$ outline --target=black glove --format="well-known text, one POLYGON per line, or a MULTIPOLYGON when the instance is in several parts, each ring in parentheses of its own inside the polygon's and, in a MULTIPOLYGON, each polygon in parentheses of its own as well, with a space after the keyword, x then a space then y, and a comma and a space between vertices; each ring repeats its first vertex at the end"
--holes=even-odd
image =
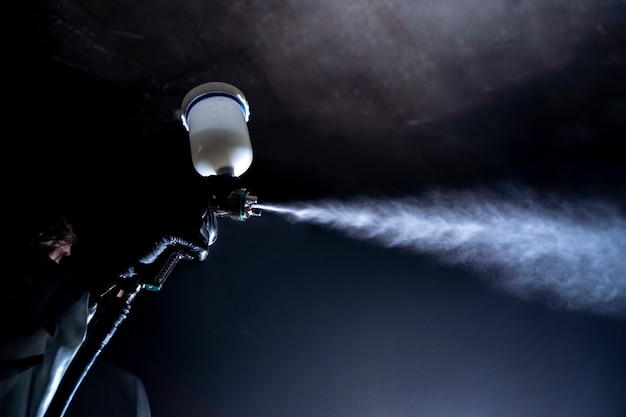
POLYGON ((144 264, 151 264, 168 248, 173 248, 181 252, 192 259, 200 261, 204 261, 208 255, 209 247, 217 240, 217 218, 213 211, 207 209, 202 217, 200 226, 197 231, 189 233, 182 232, 180 233, 166 235, 155 241, 153 247, 143 256, 137 262, 144 264))
POLYGON ((153 264, 166 250, 171 249, 178 251, 186 258, 199 261, 203 261, 207 258, 210 246, 216 241, 218 233, 217 215, 211 209, 205 209, 204 214, 198 219, 189 219, 181 216, 175 226, 170 228, 168 232, 159 234, 146 249, 142 250, 132 265, 124 269, 120 275, 121 278, 128 278, 149 270, 151 269, 145 267, 153 264))

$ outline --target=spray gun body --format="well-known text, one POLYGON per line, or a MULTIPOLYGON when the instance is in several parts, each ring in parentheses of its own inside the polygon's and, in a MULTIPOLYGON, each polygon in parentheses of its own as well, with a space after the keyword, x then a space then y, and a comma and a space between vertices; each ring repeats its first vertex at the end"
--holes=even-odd
POLYGON ((225 175, 216 175, 205 178, 202 183, 202 194, 208 211, 218 218, 228 218, 235 221, 245 221, 252 217, 257 217, 261 215, 261 209, 257 207, 258 203, 258 197, 250 192, 241 178, 225 175))
POLYGON ((215 195, 212 195, 209 205, 210 209, 212 209, 218 217, 227 217, 233 220, 240 221, 244 221, 253 216, 261 216, 261 210, 255 206, 258 202, 258 198, 250 193, 246 188, 239 188, 233 190, 226 195, 219 196, 215 195))

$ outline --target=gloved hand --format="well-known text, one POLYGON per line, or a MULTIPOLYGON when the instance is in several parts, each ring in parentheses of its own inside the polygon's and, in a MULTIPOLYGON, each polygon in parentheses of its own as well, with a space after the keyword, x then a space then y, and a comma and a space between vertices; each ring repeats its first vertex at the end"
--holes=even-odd
POLYGON ((144 268, 152 264, 169 248, 174 249, 180 252, 186 257, 193 260, 203 261, 207 258, 210 246, 216 241, 218 233, 217 215, 211 210, 207 208, 199 219, 179 217, 177 222, 165 232, 157 233, 157 237, 153 240, 151 245, 144 249, 139 251, 140 254, 132 264, 122 271, 120 277, 124 279, 134 276, 144 271, 149 271, 151 268, 144 268))
POLYGON ((201 219, 201 223, 196 232, 191 234, 183 232, 179 234, 168 234, 155 241, 153 247, 143 256, 137 262, 144 264, 152 264, 168 247, 172 247, 180 251, 184 254, 195 260, 204 261, 208 255, 209 247, 217 240, 217 218, 214 212, 207 209, 201 219))

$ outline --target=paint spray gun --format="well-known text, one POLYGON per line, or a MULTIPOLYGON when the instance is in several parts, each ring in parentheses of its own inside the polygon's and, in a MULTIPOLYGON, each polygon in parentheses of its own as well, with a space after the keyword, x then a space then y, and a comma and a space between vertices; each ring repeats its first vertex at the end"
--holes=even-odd
MULTIPOLYGON (((217 219, 221 217, 243 222, 252 217, 259 217, 261 213, 257 197, 241 184, 239 177, 247 171, 252 162, 252 148, 247 125, 250 115, 250 108, 244 95, 236 86, 222 82, 208 82, 197 86, 189 91, 182 100, 181 109, 181 122, 188 132, 192 162, 197 173, 206 178, 205 183, 209 191, 208 207, 204 220, 207 224, 209 246, 213 244, 217 238, 217 219)), ((142 288, 154 291, 160 290, 164 282, 180 260, 193 259, 173 244, 155 265, 160 269, 148 276, 148 281, 141 282, 142 288)))

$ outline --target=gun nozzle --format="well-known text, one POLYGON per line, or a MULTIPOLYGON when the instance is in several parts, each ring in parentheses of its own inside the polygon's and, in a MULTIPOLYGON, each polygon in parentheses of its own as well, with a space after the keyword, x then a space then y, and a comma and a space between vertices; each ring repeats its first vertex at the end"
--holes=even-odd
POLYGON ((248 212, 250 216, 261 216, 262 212, 261 208, 255 207, 253 204, 248 211, 248 212))

